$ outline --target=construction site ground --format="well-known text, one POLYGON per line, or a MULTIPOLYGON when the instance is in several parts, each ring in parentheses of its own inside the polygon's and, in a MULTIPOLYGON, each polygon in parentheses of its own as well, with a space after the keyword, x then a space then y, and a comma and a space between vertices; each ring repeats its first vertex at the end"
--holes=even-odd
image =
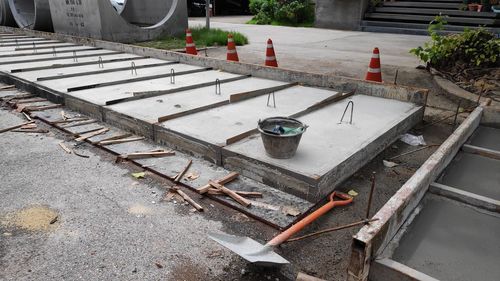
MULTIPOLYGON (((90 158, 82 158, 65 152, 58 144, 73 137, 37 120, 38 128, 49 129, 49 134, 30 134, 10 132, 0 134, 0 176, 2 180, 0 196, 0 280, 45 280, 49 279, 122 280, 294 280, 299 271, 328 280, 345 280, 352 237, 361 227, 354 228, 282 245, 278 252, 292 263, 277 270, 252 266, 208 238, 207 233, 212 231, 250 237, 260 242, 267 241, 277 234, 276 230, 237 211, 191 192, 185 191, 207 208, 203 213, 192 212, 192 207, 160 200, 170 183, 164 179, 149 173, 142 179, 135 179, 130 173, 142 171, 140 167, 125 162, 117 164, 113 155, 89 144, 80 145, 79 150, 90 158), (40 225, 26 218, 34 214, 50 223, 40 225)), ((381 161, 416 148, 397 141, 340 186, 337 190, 345 192, 353 190, 359 194, 349 206, 335 209, 315 222, 300 234, 304 234, 360 220, 365 216, 372 173, 376 174, 375 194, 371 212, 373 214, 385 203, 434 151, 435 147, 397 158, 399 165, 393 168, 386 168, 381 161)), ((438 91, 428 73, 417 69, 418 61, 408 54, 401 60, 387 60, 390 64, 384 65, 384 48, 381 48, 384 75, 387 81, 399 69, 398 83, 430 89, 426 112, 425 121, 411 131, 415 134, 422 134, 428 144, 440 144, 451 134, 453 117, 435 125, 431 123, 453 113, 457 106, 438 91)), ((277 48, 277 55, 285 67, 312 72, 360 77, 367 68, 374 37, 387 44, 386 50, 390 53, 390 40, 404 41, 413 48, 425 41, 426 37, 391 35, 365 33, 352 37, 348 46, 367 46, 366 55, 349 63, 346 59, 315 57, 296 60, 295 56, 304 56, 299 52, 288 53, 277 48)), ((26 122, 23 115, 3 106, 0 110, 1 128, 26 122)), ((251 42, 246 53, 242 47, 240 59, 260 64, 264 53, 265 41, 260 42, 263 48, 252 47, 252 37, 247 33, 251 42)), ((225 48, 208 51, 208 56, 223 57, 225 48)), ((404 51, 395 46, 393 58, 404 51)), ((259 27, 279 32, 282 27, 259 27)), ((464 117, 465 113, 460 115, 458 122, 464 117)), ((237 25, 228 28, 239 29, 237 25)))

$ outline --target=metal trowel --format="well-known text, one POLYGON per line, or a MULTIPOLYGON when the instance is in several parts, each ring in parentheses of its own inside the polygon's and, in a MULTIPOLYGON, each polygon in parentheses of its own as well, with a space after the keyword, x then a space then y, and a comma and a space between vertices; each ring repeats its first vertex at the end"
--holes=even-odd
POLYGON ((274 247, 278 246, 286 241, 292 236, 336 206, 343 206, 351 203, 353 198, 345 194, 333 192, 329 197, 329 201, 324 205, 295 224, 285 231, 275 237, 270 241, 264 245, 248 237, 240 237, 226 234, 216 233, 209 233, 208 237, 237 254, 251 263, 262 266, 278 266, 288 264, 288 261, 273 251, 274 247), (335 196, 343 200, 334 200, 335 196))

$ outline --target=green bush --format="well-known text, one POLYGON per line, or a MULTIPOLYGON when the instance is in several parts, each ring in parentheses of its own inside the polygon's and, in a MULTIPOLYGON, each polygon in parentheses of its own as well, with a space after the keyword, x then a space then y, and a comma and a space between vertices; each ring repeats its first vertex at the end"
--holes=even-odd
POLYGON ((258 24, 271 24, 276 23, 286 25, 299 25, 305 23, 312 23, 314 20, 314 7, 311 0, 250 0, 249 9, 255 15, 251 22, 258 24))
POLYGON ((439 32, 447 22, 439 15, 430 25, 428 29, 432 41, 409 51, 431 66, 440 69, 445 70, 453 68, 456 64, 463 64, 469 67, 496 67, 500 66, 500 39, 496 38, 494 34, 482 28, 470 30, 466 29, 463 33, 447 35, 440 35, 439 32))

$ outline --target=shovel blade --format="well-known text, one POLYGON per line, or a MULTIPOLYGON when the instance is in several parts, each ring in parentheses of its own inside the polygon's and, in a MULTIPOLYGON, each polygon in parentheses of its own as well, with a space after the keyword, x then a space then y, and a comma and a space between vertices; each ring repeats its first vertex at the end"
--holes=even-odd
POLYGON ((263 245, 256 241, 250 238, 246 237, 240 237, 226 234, 218 233, 209 233, 208 236, 213 240, 232 251, 251 263, 258 265, 265 266, 278 266, 290 263, 286 259, 275 253, 271 247, 263 245))

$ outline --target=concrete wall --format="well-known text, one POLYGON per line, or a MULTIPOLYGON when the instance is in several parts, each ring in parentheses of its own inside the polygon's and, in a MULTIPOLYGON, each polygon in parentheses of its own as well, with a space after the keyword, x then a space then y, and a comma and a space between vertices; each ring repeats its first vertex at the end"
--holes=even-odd
POLYGON ((322 28, 342 29, 349 30, 360 30, 360 23, 368 6, 369 0, 316 0, 316 13, 315 26, 322 28))
POLYGON ((182 34, 187 27, 187 9, 185 0, 166 0, 128 1, 123 12, 123 17, 115 11, 109 1, 105 0, 79 0, 72 2, 67 2, 64 0, 49 0, 54 26, 54 32, 77 36, 88 37, 117 42, 133 42, 150 40, 161 36, 182 34), (130 4, 132 8, 126 7, 130 4))

